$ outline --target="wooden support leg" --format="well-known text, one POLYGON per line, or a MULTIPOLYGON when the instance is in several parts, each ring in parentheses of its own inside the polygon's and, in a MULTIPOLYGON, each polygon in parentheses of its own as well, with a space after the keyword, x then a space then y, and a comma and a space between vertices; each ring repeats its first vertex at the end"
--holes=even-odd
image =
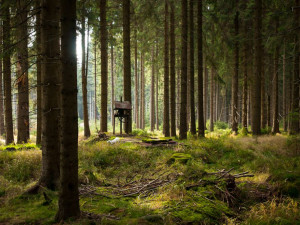
POLYGON ((122 136, 122 119, 121 117, 120 124, 120 133, 122 136))
POLYGON ((113 116, 113 134, 115 134, 115 116, 113 116))

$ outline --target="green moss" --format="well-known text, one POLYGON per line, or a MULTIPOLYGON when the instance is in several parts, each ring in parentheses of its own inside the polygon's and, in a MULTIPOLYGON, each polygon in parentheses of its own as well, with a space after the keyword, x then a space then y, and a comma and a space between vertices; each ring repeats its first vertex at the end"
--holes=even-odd
POLYGON ((168 161, 167 163, 170 164, 172 164, 176 162, 180 163, 185 164, 190 160, 192 159, 192 156, 190 154, 180 153, 174 153, 168 161))

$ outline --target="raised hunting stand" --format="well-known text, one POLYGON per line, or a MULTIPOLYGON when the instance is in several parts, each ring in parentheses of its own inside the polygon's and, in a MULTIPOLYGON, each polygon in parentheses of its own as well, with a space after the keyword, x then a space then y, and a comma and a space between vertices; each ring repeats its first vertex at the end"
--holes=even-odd
POLYGON ((130 102, 128 101, 122 101, 122 97, 121 96, 121 101, 115 101, 114 104, 114 114, 113 121, 114 119, 113 128, 113 134, 115 134, 115 118, 118 117, 120 122, 120 133, 122 136, 122 123, 128 123, 130 120, 131 113, 132 107, 130 102), (125 120, 124 122, 122 121, 125 120))

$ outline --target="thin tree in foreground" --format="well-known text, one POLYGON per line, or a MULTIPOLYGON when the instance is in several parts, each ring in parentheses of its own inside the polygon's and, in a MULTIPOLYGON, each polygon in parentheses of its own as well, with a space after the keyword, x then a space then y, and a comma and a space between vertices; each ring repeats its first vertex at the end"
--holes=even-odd
POLYGON ((61 66, 62 74, 61 79, 62 83, 61 90, 61 146, 60 157, 61 161, 60 168, 60 181, 59 208, 56 217, 57 221, 65 220, 69 218, 76 218, 80 216, 78 182, 78 132, 77 93, 77 69, 76 46, 76 0, 61 0, 61 61, 61 66))
MULTIPOLYGON (((207 106, 206 105, 206 100, 205 98, 205 103, 203 106, 203 61, 202 42, 203 38, 202 37, 202 0, 198 0, 198 14, 197 18, 198 22, 198 27, 197 31, 198 37, 198 83, 198 135, 199 137, 203 137, 205 136, 204 111, 206 112, 207 111, 202 108, 207 106)), ((206 94, 206 90, 205 88, 205 92, 206 94)))
POLYGON ((182 46, 181 55, 181 97, 180 118, 180 128, 179 133, 180 139, 186 139, 187 137, 187 36, 188 32, 187 27, 188 23, 187 18, 187 0, 181 0, 182 10, 182 27, 181 48, 182 46))
POLYGON ((253 76, 253 82, 251 86, 252 87, 251 94, 251 113, 252 131, 254 135, 260 135, 261 133, 261 82, 262 66, 261 62, 262 62, 262 42, 261 38, 262 34, 261 35, 262 25, 262 0, 255 0, 255 23, 254 21, 255 27, 254 39, 255 51, 255 70, 253 76))
POLYGON ((175 44, 175 10, 174 3, 172 0, 170 3, 171 12, 170 15, 170 104, 171 110, 170 108, 171 120, 171 136, 176 136, 176 90, 175 92, 176 86, 176 81, 175 58, 176 57, 175 52, 176 45, 175 44))
MULTIPOLYGON (((0 136, 4 135, 5 134, 4 117, 4 102, 3 83, 3 66, 2 61, 3 63, 3 58, 1 56, 0 60, 0 136)), ((3 32, 2 20, 0 17, 0 45, 3 46, 3 40, 2 42, 3 32)), ((3 54, 3 50, 1 46, 0 48, 0 55, 2 56, 3 54)))
MULTIPOLYGON (((131 72, 130 51, 130 0, 123 0, 123 56, 124 76, 123 82, 124 90, 124 100, 127 101, 132 102, 131 99, 131 72)), ((125 124, 125 129, 126 133, 131 133, 132 131, 132 118, 131 113, 125 124)))
POLYGON ((9 4, 5 4, 3 10, 3 50, 4 48, 3 56, 4 54, 3 63, 3 75, 4 85, 5 107, 5 119, 6 137, 5 135, 6 141, 6 145, 13 143, 14 143, 13 127, 12 110, 11 89, 11 58, 10 60, 11 52, 11 39, 10 32, 11 34, 10 17, 10 9, 9 4))
POLYGON ((191 122, 190 128, 191 134, 195 135, 196 133, 196 125, 195 106, 195 86, 194 82, 195 78, 195 71, 194 48, 194 0, 190 0, 189 3, 190 4, 189 9, 189 44, 190 48, 189 55, 189 73, 190 83, 189 87, 190 107, 190 124, 191 122))
POLYGON ((169 21, 169 17, 168 0, 165 0, 165 10, 164 33, 164 82, 164 116, 163 125, 164 123, 163 130, 164 134, 166 137, 170 136, 170 120, 169 113, 170 115, 169 108, 169 21))
POLYGON ((107 107, 108 89, 107 91, 108 83, 108 73, 108 59, 107 61, 108 56, 107 49, 107 26, 106 13, 106 9, 107 1, 105 0, 100 0, 100 24, 101 44, 101 128, 101 132, 107 132, 107 107))

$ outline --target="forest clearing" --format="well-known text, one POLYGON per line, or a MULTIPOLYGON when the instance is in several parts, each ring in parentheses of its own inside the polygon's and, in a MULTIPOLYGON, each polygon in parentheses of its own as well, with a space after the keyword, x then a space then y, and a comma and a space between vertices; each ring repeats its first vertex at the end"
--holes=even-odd
POLYGON ((0 0, 0 225, 15 224, 165 224, 169 225, 210 224, 300 224, 300 14, 300 0, 0 0))
MULTIPOLYGON (((125 143, 120 137, 120 142, 111 145, 107 140, 98 141, 96 135, 80 142, 79 147, 79 181, 80 207, 84 215, 82 219, 65 224, 245 224, 299 224, 300 218, 299 194, 300 190, 300 137, 288 137, 284 135, 253 137, 242 136, 234 137, 229 135, 230 131, 217 131, 208 138, 200 140, 191 137, 186 141, 176 140, 177 144, 169 146, 141 146, 142 141, 151 137, 159 137, 154 133, 149 133, 139 130, 134 130, 138 136, 125 138, 125 143), (131 138, 135 143, 128 142, 131 138)), ((40 175, 41 151, 32 144, 28 144, 15 151, 0 149, 0 224, 52 224, 57 210, 58 193, 46 189, 36 196, 21 195, 34 184, 40 175)), ((111 141, 116 137, 110 134, 111 141)))

